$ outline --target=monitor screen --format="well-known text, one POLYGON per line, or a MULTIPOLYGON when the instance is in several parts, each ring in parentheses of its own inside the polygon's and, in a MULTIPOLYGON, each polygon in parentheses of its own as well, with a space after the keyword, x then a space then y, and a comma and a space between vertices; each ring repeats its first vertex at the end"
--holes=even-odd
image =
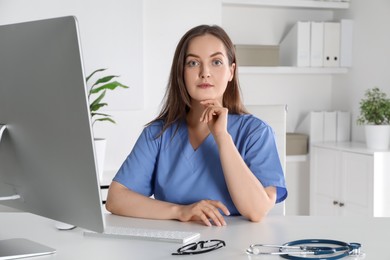
POLYGON ((97 167, 95 163, 93 136, 79 38, 76 17, 69 16, 0 26, 0 202, 4 205, 98 232, 103 232, 103 221, 97 167))

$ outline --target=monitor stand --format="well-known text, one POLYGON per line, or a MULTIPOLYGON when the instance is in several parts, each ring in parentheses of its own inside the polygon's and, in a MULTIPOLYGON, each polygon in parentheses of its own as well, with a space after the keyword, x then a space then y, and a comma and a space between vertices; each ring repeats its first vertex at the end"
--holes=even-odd
MULTIPOLYGON (((12 239, 0 240, 0 259, 14 259, 52 254, 56 252, 56 250, 47 246, 43 245, 27 239, 19 238, 12 239)), ((5 197, 0 197, 0 200, 7 200, 20 199, 20 195, 13 195, 5 197)), ((3 134, 6 129, 6 125, 0 123, 0 145, 3 134)))
POLYGON ((1 143, 2 136, 6 128, 7 128, 6 125, 0 124, 0 141, 1 143))
MULTIPOLYGON (((20 199, 21 197, 20 195, 17 194, 13 195, 4 197, 0 197, 0 201, 13 200, 20 199)), ((7 125, 1 124, 0 125, 0 144, 1 146, 1 141, 3 134, 7 127, 5 126, 7 125)))
POLYGON ((0 240, 0 259, 15 259, 29 257, 39 256, 51 254, 55 254, 56 250, 47 246, 43 245, 27 239, 19 238, 13 239, 0 240))

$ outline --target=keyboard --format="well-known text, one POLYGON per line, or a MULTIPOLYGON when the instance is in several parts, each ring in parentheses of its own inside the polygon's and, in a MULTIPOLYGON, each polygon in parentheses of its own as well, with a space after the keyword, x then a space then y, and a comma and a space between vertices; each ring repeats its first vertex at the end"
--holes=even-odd
POLYGON ((88 236, 103 237, 118 238, 131 239, 135 239, 167 242, 180 243, 185 244, 199 238, 200 234, 196 232, 179 231, 169 230, 152 229, 136 228, 125 227, 111 226, 106 226, 104 232, 100 233, 89 231, 85 231, 84 235, 88 236))

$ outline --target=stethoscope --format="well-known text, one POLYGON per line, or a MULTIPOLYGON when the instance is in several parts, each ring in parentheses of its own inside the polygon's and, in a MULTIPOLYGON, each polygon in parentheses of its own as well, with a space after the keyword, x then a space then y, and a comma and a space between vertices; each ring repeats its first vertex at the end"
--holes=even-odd
POLYGON ((362 244, 356 243, 349 243, 335 240, 325 239, 303 239, 286 243, 282 245, 258 244, 252 244, 246 251, 247 254, 252 255, 278 255, 286 259, 298 260, 305 259, 313 259, 330 260, 339 259, 347 256, 364 257, 364 255, 360 249, 362 244), (268 251, 276 248, 277 251, 268 251))

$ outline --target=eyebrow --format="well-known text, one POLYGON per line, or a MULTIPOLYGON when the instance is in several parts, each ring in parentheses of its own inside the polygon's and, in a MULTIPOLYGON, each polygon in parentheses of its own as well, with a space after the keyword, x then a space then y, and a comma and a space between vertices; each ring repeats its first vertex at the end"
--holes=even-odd
MULTIPOLYGON (((220 55, 225 56, 222 52, 221 52, 216 52, 211 55, 209 56, 212 57, 220 55)), ((189 53, 186 55, 186 58, 190 56, 192 57, 199 58, 201 57, 195 54, 189 53)))

